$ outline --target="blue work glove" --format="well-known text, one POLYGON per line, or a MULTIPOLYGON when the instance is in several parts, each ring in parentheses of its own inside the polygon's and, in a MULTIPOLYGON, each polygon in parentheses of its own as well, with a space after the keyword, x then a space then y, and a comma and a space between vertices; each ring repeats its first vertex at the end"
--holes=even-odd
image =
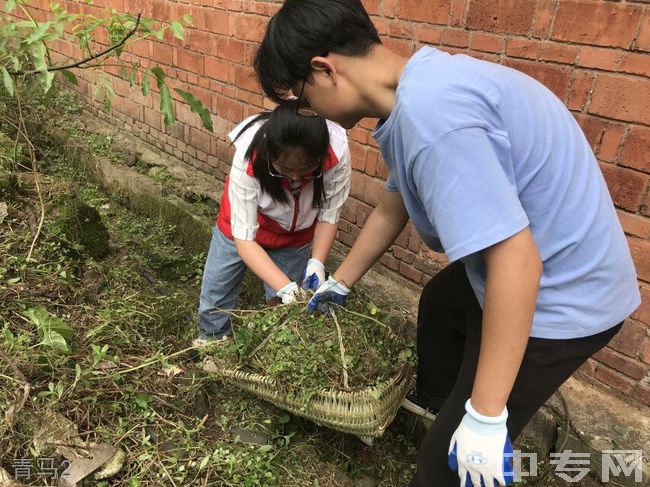
POLYGON ((465 405, 466 413, 452 437, 449 448, 448 459, 449 465, 452 470, 458 472, 461 487, 490 487, 508 485, 513 482, 512 455, 512 446, 508 434, 506 423, 508 415, 507 408, 497 417, 484 416, 474 410, 470 398, 465 405))
POLYGON ((305 290, 311 290, 316 291, 325 280, 325 269, 324 265, 319 259, 311 258, 308 262, 305 271, 302 287, 305 290))
POLYGON ((347 296, 350 292, 350 289, 342 283, 338 281, 331 275, 317 290, 308 303, 307 308, 308 313, 313 313, 318 310, 322 313, 328 313, 330 309, 329 302, 341 306, 345 305, 347 296))

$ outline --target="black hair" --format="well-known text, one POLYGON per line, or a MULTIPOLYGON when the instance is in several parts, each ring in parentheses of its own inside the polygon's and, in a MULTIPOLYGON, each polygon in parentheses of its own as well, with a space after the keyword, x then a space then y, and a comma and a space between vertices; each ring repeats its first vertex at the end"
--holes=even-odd
POLYGON ((270 20, 265 35, 256 55, 254 66, 261 85, 266 95, 274 101, 279 102, 294 82, 309 79, 311 71, 311 59, 316 56, 323 56, 329 53, 336 53, 349 56, 365 56, 377 44, 381 44, 381 39, 360 0, 286 0, 282 7, 270 20))
POLYGON ((269 166, 279 158, 297 150, 304 161, 305 168, 321 163, 321 168, 315 171, 321 175, 314 178, 314 185, 312 206, 316 208, 320 207, 325 197, 323 181, 323 165, 329 154, 330 138, 326 120, 321 116, 308 117, 297 114, 298 100, 285 100, 272 111, 266 111, 259 114, 244 127, 235 138, 235 141, 246 131, 260 121, 265 121, 254 136, 245 154, 246 160, 252 160, 253 172, 255 177, 259 180, 261 188, 275 200, 285 204, 289 204, 289 198, 282 185, 282 178, 274 177, 269 173, 269 166))

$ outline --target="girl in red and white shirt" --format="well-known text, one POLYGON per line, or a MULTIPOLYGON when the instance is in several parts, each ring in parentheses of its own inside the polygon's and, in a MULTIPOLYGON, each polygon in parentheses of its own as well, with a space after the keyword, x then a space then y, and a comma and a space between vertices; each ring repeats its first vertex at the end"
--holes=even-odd
POLYGON ((303 297, 303 289, 316 290, 325 278, 324 262, 334 242, 341 209, 349 193, 351 166, 346 131, 336 124, 298 107, 296 99, 281 104, 272 111, 248 118, 228 134, 236 149, 230 174, 227 179, 219 213, 204 271, 199 309, 200 335, 194 344, 201 347, 210 341, 227 339, 230 329, 230 315, 218 310, 230 310, 235 307, 240 285, 247 266, 264 282, 267 302, 278 296, 286 304, 303 297))

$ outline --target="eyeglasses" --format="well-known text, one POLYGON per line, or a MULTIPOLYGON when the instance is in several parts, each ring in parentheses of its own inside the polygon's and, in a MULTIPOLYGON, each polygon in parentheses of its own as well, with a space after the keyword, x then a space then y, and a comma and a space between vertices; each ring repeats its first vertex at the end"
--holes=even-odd
MULTIPOLYGON (((308 167, 304 169, 305 174, 299 178, 302 180, 307 180, 321 178, 323 173, 321 163, 308 167), (320 168, 320 171, 316 174, 313 173, 320 168)), ((267 152, 267 157, 268 171, 271 176, 277 178, 286 178, 293 179, 292 177, 287 175, 283 174, 275 168, 275 166, 271 162, 270 156, 267 152)))
POLYGON ((296 111, 296 115, 299 115, 307 117, 313 117, 320 116, 316 112, 308 108, 302 107, 303 100, 302 100, 304 89, 306 82, 306 77, 302 82, 300 93, 298 97, 298 101, 296 111))

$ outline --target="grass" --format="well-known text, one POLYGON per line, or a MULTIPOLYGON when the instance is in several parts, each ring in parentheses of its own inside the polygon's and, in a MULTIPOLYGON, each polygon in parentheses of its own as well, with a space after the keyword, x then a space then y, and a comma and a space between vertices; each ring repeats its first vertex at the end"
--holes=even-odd
MULTIPOLYGON (((118 200, 110 199, 70 167, 54 147, 44 150, 39 164, 44 174, 42 182, 47 217, 32 260, 26 261, 37 210, 35 188, 28 173, 19 173, 20 192, 8 202, 9 213, 0 230, 0 348, 12 363, 0 359, 0 414, 19 404, 23 394, 23 380, 31 385, 28 399, 13 419, 12 430, 0 430, 1 466, 12 473, 15 459, 31 459, 35 469, 38 456, 53 455, 59 463, 61 456, 35 447, 34 436, 44 418, 63 417, 76 426, 76 441, 106 443, 120 448, 126 455, 125 465, 113 479, 87 481, 86 485, 109 486, 126 485, 315 486, 343 486, 369 475, 382 486, 405 485, 412 474, 416 448, 412 439, 394 429, 370 451, 355 438, 315 426, 225 384, 204 376, 192 351, 185 351, 196 333, 196 307, 204 255, 192 255, 174 242, 174 227, 130 213, 118 200), (99 212, 110 236, 110 251, 104 259, 93 259, 59 228, 57 208, 72 194, 99 212), (250 445, 238 440, 243 429, 265 438, 262 445, 250 445)), ((243 299, 254 304, 262 299, 261 284, 248 278, 243 299)), ((33 477, 30 485, 42 485, 42 477, 33 477)))

